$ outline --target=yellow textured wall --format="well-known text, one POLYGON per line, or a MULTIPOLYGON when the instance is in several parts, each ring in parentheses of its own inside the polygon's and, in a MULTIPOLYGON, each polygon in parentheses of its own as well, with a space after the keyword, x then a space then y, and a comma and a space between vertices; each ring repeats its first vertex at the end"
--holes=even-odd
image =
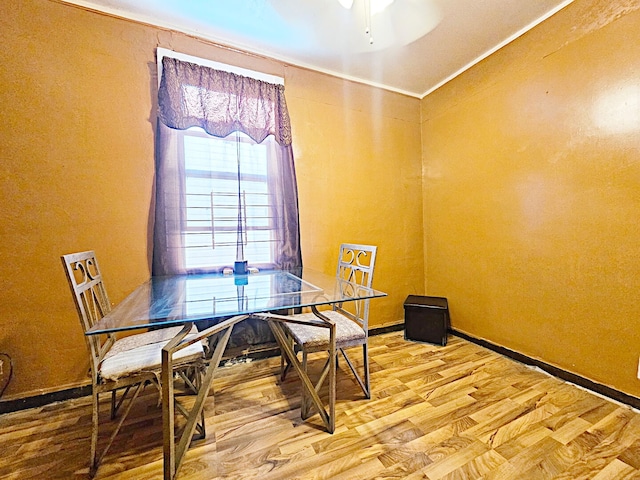
POLYGON ((88 365, 86 348, 59 258, 61 254, 88 249, 96 249, 112 302, 117 303, 149 276, 150 239, 154 173, 154 139, 156 80, 155 50, 157 46, 286 77, 285 86, 293 127, 300 201, 303 257, 306 265, 333 273, 340 241, 375 243, 380 249, 374 286, 391 294, 377 301, 370 318, 374 326, 401 321, 403 300, 408 293, 423 293, 420 128, 420 101, 291 67, 269 60, 218 48, 188 36, 130 22, 49 0, 6 0, 0 3, 0 103, 2 110, 0 136, 0 350, 14 358, 14 377, 2 399, 20 398, 85 384, 88 365))
POLYGON ((640 1, 576 0, 573 4, 423 100, 422 111, 426 292, 449 297, 453 327, 635 396, 640 396, 640 380, 636 379, 640 349, 640 221, 640 1))
POLYGON ((285 77, 287 102, 292 120, 300 209, 303 262, 306 267, 331 273, 335 272, 339 243, 346 242, 378 245, 378 249, 373 286, 389 294, 386 298, 372 301, 370 321, 372 327, 401 322, 404 316, 403 303, 408 294, 422 294, 424 288, 422 246, 421 170, 419 100, 295 68, 287 68, 285 77))

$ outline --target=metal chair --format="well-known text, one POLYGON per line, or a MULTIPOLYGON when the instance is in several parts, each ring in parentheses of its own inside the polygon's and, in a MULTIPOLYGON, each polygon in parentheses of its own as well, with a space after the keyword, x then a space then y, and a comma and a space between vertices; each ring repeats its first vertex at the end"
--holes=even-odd
MULTIPOLYGON (((371 396, 370 391, 368 349, 368 329, 369 299, 337 304, 332 310, 320 312, 336 325, 336 355, 342 354, 368 400, 371 396), (346 353, 346 349, 362 346, 363 363, 361 375, 346 353)), ((372 284, 377 247, 357 244, 341 244, 336 276, 351 283, 370 288, 372 284)), ((329 351, 330 340, 328 329, 301 323, 285 323, 283 328, 294 349, 302 352, 302 366, 306 373, 308 354, 314 352, 329 351)), ((301 408, 301 415, 304 420, 310 416, 310 403, 304 387, 301 408)), ((294 319, 317 323, 318 319, 314 313, 303 313, 289 316, 294 319)), ((329 360, 328 358, 315 389, 319 390, 329 370, 329 360)), ((281 364, 281 378, 284 380, 291 365, 283 360, 281 364)))
MULTIPOLYGON (((131 335, 118 339, 114 334, 96 335, 84 335, 90 356, 90 367, 92 382, 92 395, 93 399, 90 476, 94 475, 100 463, 109 449, 130 411, 143 386, 151 382, 160 391, 161 354, 163 346, 181 331, 182 327, 178 326, 131 335), (100 455, 97 450, 99 427, 99 395, 111 391, 111 420, 114 420, 127 398, 129 399, 125 409, 100 455), (120 394, 118 399, 118 390, 123 390, 120 394), (128 395, 133 388, 132 396, 128 395)), ((111 310, 111 306, 94 251, 67 254, 61 257, 83 331, 87 331, 111 310)), ((204 347, 199 341, 179 351, 175 356, 175 370, 191 390, 198 392, 201 369, 204 358, 204 347)), ((204 437, 204 420, 202 416, 198 432, 204 437)), ((194 326, 192 333, 198 333, 194 326)))

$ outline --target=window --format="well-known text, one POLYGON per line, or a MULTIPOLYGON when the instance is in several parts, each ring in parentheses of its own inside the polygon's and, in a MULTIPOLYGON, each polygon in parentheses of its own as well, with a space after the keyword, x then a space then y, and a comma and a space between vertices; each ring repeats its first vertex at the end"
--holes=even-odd
POLYGON ((239 258, 260 269, 293 269, 301 267, 300 237, 297 192, 290 125, 282 79, 270 81, 203 65, 189 59, 181 60, 165 54, 162 58, 158 94, 158 106, 155 215, 153 246, 153 275, 185 274, 220 270, 225 267, 232 267, 237 259, 236 248, 239 230, 244 254, 239 258), (240 179, 241 209, 238 208, 238 179, 240 179))
POLYGON ((184 254, 185 268, 189 271, 215 268, 232 267, 235 260, 238 237, 238 221, 242 224, 240 240, 243 244, 244 254, 250 265, 262 268, 274 267, 274 244, 277 239, 273 212, 274 195, 269 191, 269 168, 273 151, 270 139, 258 144, 239 131, 224 138, 212 137, 198 127, 180 131, 178 148, 185 171, 183 188, 185 211, 181 228, 184 240, 184 254), (238 164, 240 173, 238 180, 238 164))

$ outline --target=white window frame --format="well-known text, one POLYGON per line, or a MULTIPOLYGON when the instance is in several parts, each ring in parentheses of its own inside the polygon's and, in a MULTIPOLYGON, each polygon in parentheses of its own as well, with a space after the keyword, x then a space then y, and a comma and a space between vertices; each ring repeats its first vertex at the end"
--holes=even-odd
MULTIPOLYGON (((239 141, 236 136, 224 138, 211 137, 199 128, 194 128, 178 132, 178 152, 179 160, 185 168, 184 201, 186 210, 180 230, 185 237, 185 269, 190 270, 231 267, 235 259, 238 197, 236 186, 237 182, 236 153, 228 155, 228 164, 232 167, 222 170, 209 169, 193 170, 188 168, 185 143, 185 138, 199 138, 216 142, 230 142, 233 147, 237 141, 248 144, 254 143, 248 136, 240 134, 239 141), (210 255, 214 263, 201 263, 196 260, 207 256, 189 253, 207 248, 223 250, 210 255), (188 190, 188 183, 200 179, 206 188, 202 191, 188 190), (214 184, 216 179, 227 184, 227 188, 216 188, 214 184), (193 197, 189 195, 200 197, 200 201, 191 208, 193 197), (205 195, 209 195, 209 204, 205 205, 205 195), (198 210, 209 213, 204 215, 197 215, 198 210), (218 257, 218 262, 213 259, 224 252, 226 256, 218 257), (199 238, 201 243, 192 241, 199 238), (205 185, 210 182, 210 188, 205 185), (216 226, 215 219, 219 220, 216 226)), ((269 189, 270 185, 269 177, 270 150, 268 145, 261 144, 257 146, 264 150, 264 170, 256 173, 241 170, 243 189, 243 212, 245 216, 243 240, 246 258, 253 265, 262 268, 273 268, 277 238, 272 233, 277 232, 271 214, 274 195, 269 189), (264 188, 250 189, 245 193, 246 186, 252 183, 256 185, 264 184, 264 188)))

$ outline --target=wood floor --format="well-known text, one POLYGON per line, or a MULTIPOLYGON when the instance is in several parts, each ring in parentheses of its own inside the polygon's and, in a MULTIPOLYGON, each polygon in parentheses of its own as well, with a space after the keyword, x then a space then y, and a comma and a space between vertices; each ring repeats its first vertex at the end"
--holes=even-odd
MULTIPOLYGON (((277 383, 279 359, 273 358, 225 367, 214 383, 215 397, 210 395, 206 408, 208 438, 193 443, 178 479, 441 479, 640 479, 640 412, 618 405, 456 337, 450 337, 446 347, 403 341, 402 331, 371 337, 372 400, 363 400, 360 389, 340 365, 336 429, 333 435, 326 434, 317 415, 303 423, 299 418, 299 387, 295 372, 282 384, 277 383)), ((87 478, 91 407, 88 397, 0 416, 0 479, 62 479, 87 478)), ((148 387, 95 477, 99 479, 158 479, 162 475, 161 414, 154 389, 148 387)), ((104 401, 104 412, 107 417, 108 402, 104 401)))

